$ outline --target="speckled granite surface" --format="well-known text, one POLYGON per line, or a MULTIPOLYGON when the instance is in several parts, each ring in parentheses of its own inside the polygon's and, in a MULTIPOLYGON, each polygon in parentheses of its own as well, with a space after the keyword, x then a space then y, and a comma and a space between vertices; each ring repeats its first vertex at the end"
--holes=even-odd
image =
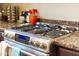
POLYGON ((42 19, 43 22, 55 24, 66 25, 70 26, 79 27, 79 22, 75 21, 72 21, 60 20, 48 19, 42 19))
POLYGON ((0 21, 0 28, 6 28, 6 29, 11 27, 16 26, 16 23, 12 22, 6 22, 0 21))
POLYGON ((79 31, 72 33, 69 34, 56 39, 52 42, 54 42, 54 44, 64 47, 78 51, 79 51, 79 31))

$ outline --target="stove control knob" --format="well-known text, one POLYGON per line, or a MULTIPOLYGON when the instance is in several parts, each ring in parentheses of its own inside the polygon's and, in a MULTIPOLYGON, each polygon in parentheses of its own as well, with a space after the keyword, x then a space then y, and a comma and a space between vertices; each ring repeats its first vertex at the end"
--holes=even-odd
POLYGON ((34 45, 34 41, 32 40, 29 41, 30 45, 34 45))
POLYGON ((15 38, 13 34, 12 36, 11 34, 10 39, 13 39, 14 41, 15 38))
POLYGON ((8 33, 6 33, 5 36, 6 37, 8 38, 8 33))
POLYGON ((8 36, 11 40, 12 35, 10 34, 8 36))
POLYGON ((37 40, 35 43, 36 48, 37 47, 41 46, 40 45, 40 44, 37 40))
POLYGON ((34 45, 33 43, 33 46, 37 46, 37 41, 33 41, 34 45))
POLYGON ((6 38, 8 34, 6 33, 4 35, 6 38))
POLYGON ((42 43, 41 48, 46 49, 47 47, 47 45, 46 44, 43 44, 42 43))
POLYGON ((12 35, 10 34, 8 36, 11 40, 12 35))
POLYGON ((15 40, 15 36, 12 36, 12 39, 15 40))
POLYGON ((7 33, 7 38, 9 38, 9 33, 7 33))

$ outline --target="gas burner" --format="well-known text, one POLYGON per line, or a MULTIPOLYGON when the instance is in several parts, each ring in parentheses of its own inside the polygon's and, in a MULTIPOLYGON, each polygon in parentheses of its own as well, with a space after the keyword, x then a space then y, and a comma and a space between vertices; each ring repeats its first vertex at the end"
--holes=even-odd
POLYGON ((20 30, 26 32, 34 34, 48 37, 48 36, 51 37, 58 37, 69 33, 77 31, 77 29, 72 27, 59 25, 60 24, 54 24, 52 25, 44 23, 46 24, 39 23, 41 24, 38 24, 34 26, 32 26, 28 25, 17 28, 16 30, 20 30))
POLYGON ((39 25, 33 26, 25 26, 20 28, 21 31, 30 32, 36 34, 38 34, 51 31, 52 29, 53 28, 48 25, 44 24, 45 25, 40 24, 39 25))

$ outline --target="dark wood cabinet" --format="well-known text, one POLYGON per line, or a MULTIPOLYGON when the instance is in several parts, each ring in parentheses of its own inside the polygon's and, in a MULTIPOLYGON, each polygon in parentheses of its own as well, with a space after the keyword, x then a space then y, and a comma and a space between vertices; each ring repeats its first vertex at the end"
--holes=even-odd
POLYGON ((70 49, 62 47, 55 45, 55 48, 56 52, 55 50, 56 56, 79 56, 79 51, 77 51, 70 49))

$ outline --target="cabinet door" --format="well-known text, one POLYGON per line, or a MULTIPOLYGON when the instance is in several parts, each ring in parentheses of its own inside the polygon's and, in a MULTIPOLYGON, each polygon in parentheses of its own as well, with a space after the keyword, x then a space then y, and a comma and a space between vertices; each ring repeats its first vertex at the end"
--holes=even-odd
POLYGON ((59 47, 57 51, 57 55, 60 56, 79 56, 79 52, 78 52, 71 50, 64 48, 59 47))

